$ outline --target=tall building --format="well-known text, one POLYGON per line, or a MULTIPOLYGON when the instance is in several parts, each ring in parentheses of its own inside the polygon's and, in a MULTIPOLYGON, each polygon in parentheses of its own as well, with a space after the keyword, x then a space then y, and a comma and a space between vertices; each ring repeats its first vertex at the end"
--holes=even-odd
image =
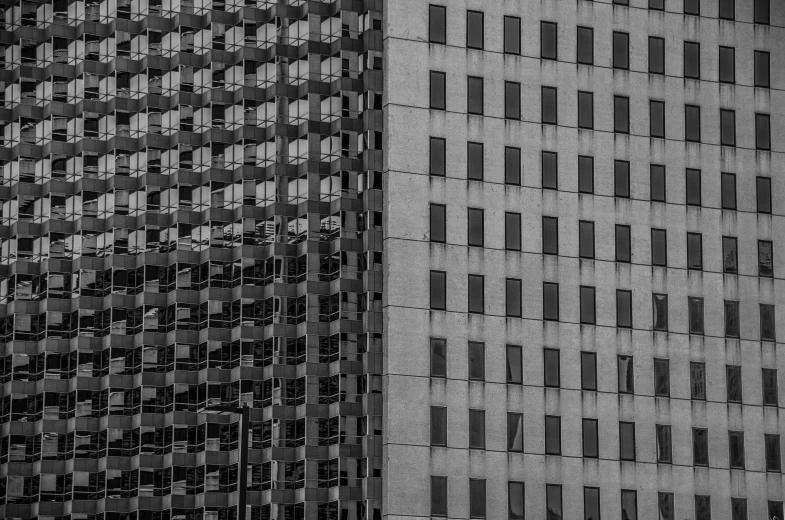
POLYGON ((291 0, 6 0, 1 31, 0 162, 0 518, 58 520, 408 520, 415 518, 591 520, 784 520, 779 387, 785 388, 785 356, 777 354, 776 316, 783 316, 785 179, 785 7, 780 0, 291 0))

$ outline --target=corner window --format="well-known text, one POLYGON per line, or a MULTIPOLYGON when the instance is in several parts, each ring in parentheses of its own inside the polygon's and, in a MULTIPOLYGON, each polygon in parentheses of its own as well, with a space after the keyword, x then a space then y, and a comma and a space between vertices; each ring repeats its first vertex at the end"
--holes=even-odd
POLYGON ((545 59, 556 60, 558 59, 557 50, 557 24, 550 22, 541 22, 541 58, 545 59))
POLYGON ((436 110, 446 110, 446 105, 445 93, 446 91, 446 76, 444 72, 432 71, 430 73, 430 108, 436 110))
POLYGON ((429 42, 437 44, 446 44, 446 6, 430 5, 429 8, 429 42))
POLYGON ((477 11, 467 11, 467 47, 473 49, 483 49, 484 41, 484 13, 477 11))

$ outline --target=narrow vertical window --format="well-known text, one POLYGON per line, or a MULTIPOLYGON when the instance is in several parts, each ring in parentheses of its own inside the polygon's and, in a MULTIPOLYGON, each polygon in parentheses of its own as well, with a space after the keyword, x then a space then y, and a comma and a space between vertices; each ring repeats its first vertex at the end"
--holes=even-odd
POLYGON ((701 206, 701 170, 688 168, 685 173, 686 199, 686 203, 689 205, 701 206))
POLYGON ((634 461, 636 458, 635 431, 635 424, 631 422, 619 422, 620 448, 620 460, 634 461))
POLYGON ((547 387, 560 387, 560 357, 558 349, 549 349, 547 348, 543 350, 544 356, 544 385, 547 387))
POLYGON ((744 449, 744 436, 743 432, 733 431, 728 432, 729 442, 729 464, 731 469, 744 469, 745 464, 744 449))
POLYGON ((695 495, 695 520, 711 520, 711 512, 710 497, 702 495, 695 495))
POLYGON ((470 449, 485 449, 485 410, 469 410, 469 445, 470 449))
POLYGON ((770 88, 770 53, 765 51, 754 51, 754 86, 760 88, 770 88))
POLYGON ((719 46, 719 81, 723 83, 735 83, 735 48, 731 47, 719 46))
POLYGON ((761 150, 771 150, 770 123, 770 115, 757 113, 755 116, 756 140, 756 149, 761 150))
POLYGON ((754 9, 754 23, 768 25, 770 22, 770 0, 755 0, 754 9))
POLYGON ((445 163, 446 165, 446 141, 442 138, 430 137, 430 175, 437 176, 445 176, 446 172, 445 163))
POLYGON ((634 375, 633 356, 620 355, 617 357, 618 371, 618 392, 631 394, 634 393, 634 375))
POLYGON ((700 107, 693 105, 685 105, 685 140, 693 142, 700 142, 701 138, 700 115, 700 107))
POLYGON ((700 15, 700 0, 684 0, 684 13, 687 14, 698 16, 700 15))
POLYGON ((429 8, 429 42, 437 44, 446 44, 446 6, 430 5, 429 8))
POLYGON ((780 435, 776 434, 765 434, 764 438, 765 448, 766 470, 768 472, 781 472, 781 456, 780 435))
POLYGON ((614 163, 614 181, 615 197, 630 198, 630 163, 627 161, 616 160, 614 163))
POLYGON ((695 270, 702 270, 702 235, 699 233, 687 233, 687 251, 688 269, 695 270))
POLYGON ((444 72, 432 71, 430 73, 430 108, 437 110, 446 110, 446 105, 445 95, 446 89, 446 76, 444 72))
POLYGON ((708 443, 708 433, 706 429, 702 428, 693 428, 693 465, 698 466, 706 466, 709 464, 708 443))
POLYGON ((739 302, 735 301, 725 300, 724 303, 725 329, 725 336, 727 337, 738 338, 740 334, 739 319, 739 302))
POLYGON ((558 284, 545 282, 543 284, 543 320, 555 321, 559 321, 559 291, 558 284))
POLYGON ((554 484, 546 484, 546 509, 548 513, 548 520, 563 520, 562 497, 562 486, 554 484))
POLYGON ((431 517, 447 517, 447 477, 443 477, 431 476, 431 517))
POLYGON ((477 180, 482 181, 484 177, 484 146, 482 143, 472 142, 468 142, 467 145, 467 178, 470 180, 477 180))
POLYGON ((771 241, 763 240, 758 240, 758 260, 759 276, 764 277, 773 277, 773 245, 771 241))
POLYGON ((667 295, 663 294, 653 294, 653 329, 659 331, 668 331, 668 302, 667 295))
POLYGON ((672 461, 672 448, 671 425, 663 425, 657 424, 656 429, 657 455, 657 462, 670 464, 672 461))
POLYGON ((584 286, 580 286, 580 320, 582 324, 596 324, 596 312, 595 289, 594 287, 584 286))
POLYGON ((507 383, 516 384, 522 384, 522 347, 519 345, 506 345, 506 359, 507 379, 507 383))
POLYGON ((434 310, 446 310, 446 273, 443 271, 430 271, 430 308, 434 310))
POLYGON ((505 248, 508 250, 517 251, 521 251, 521 214, 519 213, 505 212, 505 248))
POLYGON ((650 166, 650 197, 652 201, 661 202, 666 202, 666 171, 664 165, 652 164, 650 166))
POLYGON ((741 403, 743 398, 742 389, 742 377, 741 366, 733 365, 726 365, 726 379, 727 401, 733 403, 741 403))
POLYGON ((654 358, 654 386, 655 396, 660 397, 669 397, 670 393, 670 384, 669 363, 669 359, 662 359, 654 358))
POLYGON ((617 290, 616 293, 617 321, 617 327, 624 328, 632 328, 632 292, 628 290, 617 290))
POLYGON ((485 380, 485 347, 484 343, 471 341, 468 343, 469 379, 472 380, 485 380))
POLYGON ((696 400, 706 400, 705 364, 701 362, 690 362, 690 375, 691 399, 696 400))
POLYGON ((579 221, 579 258, 593 259, 595 254, 594 241, 594 223, 586 221, 579 221))
POLYGON ((477 11, 467 11, 467 40, 466 44, 468 48, 475 49, 483 49, 484 43, 484 13, 477 11))
POLYGON ((768 369, 764 368, 762 371, 763 393, 763 404, 767 406, 777 406, 778 402, 778 394, 777 373, 777 369, 768 369))
POLYGON ((592 352, 581 352, 581 386, 582 390, 597 391, 597 382, 596 369, 597 365, 596 360, 596 353, 592 352))
POLYGON ((510 16, 504 16, 504 52, 507 54, 512 54, 521 55, 521 18, 510 16))
POLYGON ((486 480, 482 479, 470 479, 469 484, 469 488, 470 494, 469 498, 470 506, 470 518, 482 519, 486 518, 486 480))
POLYGON ((721 173, 721 204, 723 209, 736 210, 736 175, 732 173, 721 173))
POLYGON ((690 334, 700 335, 704 334, 704 299, 700 297, 689 297, 688 300, 689 330, 690 334))
POLYGON ((619 69, 629 69, 629 33, 615 32, 613 34, 613 67, 619 69))
POLYGON ((475 208, 468 208, 467 216, 468 228, 468 246, 483 247, 484 245, 484 210, 475 208))
POLYGON ((734 274, 738 273, 738 262, 737 239, 736 237, 723 237, 722 241, 723 253, 723 272, 734 274))
POLYGON ((631 231, 630 226, 624 225, 616 225, 615 228, 616 262, 631 262, 631 231))
POLYGON ((783 501, 776 501, 768 500, 768 517, 772 519, 776 518, 781 520, 783 517, 783 501))
POLYGON ((561 455, 561 418, 558 416, 545 416, 545 453, 552 455, 561 455))
POLYGON ((521 317, 522 313, 522 281, 519 279, 514 279, 508 278, 506 281, 506 315, 509 317, 521 317))
POLYGON ((720 122, 721 146, 736 146, 735 115, 735 111, 723 109, 720 112, 720 122))
POLYGON ((578 92, 578 127, 584 129, 594 129, 593 93, 589 92, 578 92))
POLYGON ((479 77, 469 76, 467 82, 467 112, 470 114, 483 115, 484 107, 484 91, 483 78, 479 77))
POLYGON ((747 511, 747 503, 746 499, 742 498, 731 498, 731 520, 748 520, 747 511))
POLYGON ((541 94, 542 122, 544 124, 557 124, 557 89, 553 87, 541 87, 541 94))
POLYGON ((621 500, 622 518, 625 520, 638 520, 637 511, 637 492, 634 490, 623 490, 621 492, 621 500))
POLYGON ((447 371, 446 346, 446 340, 441 338, 430 338, 431 362, 431 371, 430 373, 431 377, 447 377, 447 371))
POLYGON ((658 500, 659 520, 674 520, 674 493, 660 492, 658 494, 658 500))
POLYGON ((584 487, 584 520, 600 520, 600 489, 596 487, 584 487))
POLYGON ((684 42, 684 77, 692 79, 700 79, 700 44, 697 42, 684 42))
POLYGON ((582 64, 593 65, 593 29, 588 27, 579 27, 577 29, 577 63, 582 64))
POLYGON ((511 482, 508 483, 508 520, 525 520, 525 488, 523 482, 511 482))
POLYGON ((484 314, 484 276, 480 275, 469 275, 468 280, 468 312, 471 313, 484 314))
POLYGON ((431 242, 437 242, 442 243, 446 241, 446 206, 441 204, 430 204, 430 238, 431 242))
POLYGON ((578 189, 579 193, 588 193, 590 194, 594 192, 594 158, 589 156, 578 156, 578 189))
POLYGON ((550 22, 541 22, 541 58, 545 59, 556 60, 558 59, 557 50, 557 24, 550 22))
POLYGON ((523 414, 519 413, 514 413, 508 412, 507 417, 507 441, 508 451, 513 452, 523 452, 523 414))
POLYGON ((542 185, 543 189, 558 189, 558 157, 556 152, 548 152, 542 151, 542 185))
POLYGON ((549 254, 558 255, 558 217, 542 217, 542 244, 543 254, 549 254))
POLYGON ((447 442, 447 411, 446 407, 431 406, 431 446, 446 446, 447 442))
POLYGON ((629 133, 629 98, 622 96, 614 96, 614 131, 617 133, 629 133))
POLYGON ((719 18, 726 20, 735 20, 735 0, 719 0, 719 18))
POLYGON ((596 419, 583 419, 582 424, 583 426, 582 430, 583 446, 583 456, 587 458, 598 458, 598 447, 599 443, 598 438, 598 423, 596 419))
POLYGON ((771 179, 764 177, 756 177, 756 188, 757 210, 760 213, 772 213, 771 183, 771 179))
POLYGON ((664 38, 649 36, 649 73, 656 74, 665 74, 665 42, 664 38))
POLYGON ((509 185, 521 185, 521 149, 516 147, 505 147, 505 183, 509 185))
POLYGON ((663 101, 650 100, 650 136, 654 138, 665 138, 665 105, 663 101))
POLYGON ((510 119, 519 120, 521 117, 521 83, 515 82, 505 81, 505 118, 510 119))

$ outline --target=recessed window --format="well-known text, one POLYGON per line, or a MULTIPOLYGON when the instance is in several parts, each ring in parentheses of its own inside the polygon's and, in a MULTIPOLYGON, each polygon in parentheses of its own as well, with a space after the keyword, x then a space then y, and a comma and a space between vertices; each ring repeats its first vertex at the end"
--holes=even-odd
POLYGON ((549 254, 558 255, 558 218, 554 217, 543 217, 542 222, 542 230, 543 254, 549 254))
POLYGON ((506 345, 506 352, 507 383, 514 384, 522 384, 522 347, 518 345, 506 345))
POLYGON ((729 464, 731 469, 744 469, 745 464, 744 449, 744 436, 743 432, 735 431, 731 431, 728 433, 729 441, 729 464))
POLYGON ((700 79, 700 44, 697 42, 684 42, 684 77, 692 79, 700 79))
POLYGON ((622 96, 614 96, 614 131, 617 133, 629 133, 629 98, 622 96))
POLYGON ((505 246, 506 250, 521 251, 521 214, 519 213, 505 212, 505 246))
POLYGON ((649 0, 649 9, 652 10, 660 10, 660 11, 664 10, 664 6, 665 0, 649 0))
POLYGON ((737 241, 736 237, 723 237, 722 246, 723 244, 723 272, 727 273, 736 274, 738 271, 738 260, 737 241))
POLYGON ((776 501, 768 500, 768 517, 774 519, 774 518, 781 519, 783 518, 783 501, 776 501))
POLYGON ((579 255, 581 258, 592 259, 594 258, 594 223, 586 221, 579 221, 579 255))
POLYGON ((542 124, 557 124, 557 89, 553 87, 542 87, 541 91, 542 103, 542 124))
POLYGON ((597 365, 596 360, 596 353, 592 352, 581 352, 581 386, 582 390, 586 390, 597 391, 597 376, 596 369, 597 365))
POLYGON ((649 73, 656 74, 665 74, 665 42, 664 38, 656 37, 649 37, 649 73))
POLYGON ((578 127, 585 129, 593 129, 594 125, 594 112, 593 93, 589 92, 578 92, 578 127))
POLYGON ((443 477, 431 476, 431 517, 447 517, 447 477, 443 477))
POLYGON ((583 419, 582 423, 583 427, 582 429, 583 445, 583 456, 587 458, 598 458, 598 424, 596 419, 583 419))
POLYGON ((594 178, 593 174, 594 168, 594 158, 589 156, 578 156, 578 189, 579 193, 586 193, 591 194, 594 190, 594 178))
POLYGON ((443 243, 446 239, 446 206, 439 204, 430 204, 430 238, 431 242, 436 242, 443 243))
POLYGON ((628 290, 617 290, 616 293, 617 321, 617 327, 630 328, 632 327, 632 292, 628 290))
POLYGON ((545 416, 545 453, 551 455, 561 455, 561 421, 559 416, 545 416))
POLYGON ((467 111, 469 114, 482 115, 484 110, 483 91, 483 78, 477 77, 469 76, 467 82, 467 111))
POLYGON ((666 294, 655 294, 653 296, 653 329, 659 331, 668 331, 668 299, 666 294))
POLYGON ((635 433, 635 424, 631 422, 619 422, 620 444, 620 459, 625 460, 634 461, 636 458, 635 433))
POLYGON ((688 168, 685 173, 686 199, 687 204, 690 205, 701 206, 701 171, 696 169, 690 169, 688 168))
POLYGON ((735 116, 735 111, 731 110, 723 109, 720 112, 720 122, 721 146, 736 146, 735 116))
POLYGON ((560 387, 560 358, 558 349, 550 349, 546 348, 544 351, 544 385, 547 387, 560 387))
POLYGON ((732 210, 736 210, 736 174, 728 173, 723 172, 721 175, 721 204, 723 209, 732 210))
POLYGON ((472 341, 468 343, 469 380, 484 380, 485 370, 484 372, 485 364, 485 347, 484 343, 472 341))
POLYGON ((624 225, 615 225, 616 262, 631 262, 631 230, 630 226, 624 225))
POLYGON ((508 520, 525 520, 525 487, 523 482, 511 482, 508 483, 508 520))
POLYGON ((542 151, 542 185, 543 189, 558 189, 558 158, 557 153, 542 151))
POLYGON ((674 494, 666 492, 658 492, 658 500, 659 520, 675 520, 674 509, 674 494))
POLYGON ((762 369, 763 391, 763 404, 766 405, 777 406, 778 402, 777 377, 777 369, 767 369, 762 369))
POLYGON ((552 520, 563 520, 562 497, 562 489, 561 485, 551 484, 546 484, 546 509, 552 520))
POLYGON ((699 233, 687 233, 687 268, 693 270, 702 270, 702 235, 699 233))
POLYGON ((652 201, 659 202, 666 202, 666 171, 664 165, 650 164, 650 197, 652 201))
POLYGON ((591 28, 578 26, 577 31, 577 63, 582 64, 593 65, 593 29, 591 28))
POLYGON ((543 282, 543 320, 558 321, 559 319, 559 286, 555 283, 543 282))
POLYGON ((557 24, 550 22, 541 22, 541 58, 545 59, 556 60, 558 59, 557 50, 557 24))
POLYGON ((505 183, 509 185, 521 185, 521 149, 516 147, 505 147, 505 183))
POLYGON ((622 519, 638 520, 637 509, 637 492, 633 490, 621 490, 622 519))
POLYGON ((519 413, 507 413, 507 441, 508 451, 513 452, 523 452, 523 414, 519 413))
POLYGON ((618 371, 618 392, 631 394, 634 393, 634 377, 633 356, 620 355, 617 357, 618 371))
POLYGON ((708 433, 706 429, 702 428, 693 428, 693 465, 698 466, 706 466, 709 464, 708 449, 708 433))
POLYGON ((467 179, 482 181, 484 177, 484 147, 483 143, 471 142, 467 142, 467 169, 467 179))
POLYGON ((770 22, 770 0, 755 0, 754 9, 754 23, 768 25, 770 22))
POLYGON ((705 364, 701 362, 690 362, 690 375, 691 395, 691 399, 696 400, 706 400, 705 364))
POLYGON ((758 258, 759 276, 764 277, 773 277, 773 245, 771 241, 759 240, 758 243, 758 258))
POLYGON ((521 317, 522 313, 522 281, 519 279, 506 278, 506 315, 509 317, 521 317))
POLYGON ((670 393, 670 384, 669 363, 669 359, 662 359, 654 358, 654 388, 655 396, 660 397, 669 397, 670 393))
POLYGON ((742 392, 742 377, 741 366, 733 365, 726 365, 726 379, 727 401, 734 403, 741 403, 743 395, 742 392))
POLYGON ((725 83, 735 83, 735 49, 732 47, 719 46, 719 81, 725 83))
POLYGON ((630 163, 627 161, 616 160, 614 163, 614 179, 615 197, 630 198, 630 163))
POLYGON ((484 243, 484 212, 482 209, 472 208, 468 208, 468 213, 467 217, 468 225, 468 246, 483 247, 484 243))
POLYGON ((727 337, 738 338, 740 334, 739 315, 739 301, 724 300, 724 307, 725 335, 727 337))
POLYGON ((629 33, 615 32, 613 34, 613 67, 617 69, 629 69, 629 33))
POLYGON ((430 108, 437 110, 446 110, 446 105, 445 93, 446 91, 446 76, 444 72, 430 71, 430 108))
MULTIPOLYGON (((584 487, 584 520, 595 520, 600 518, 600 489, 596 487, 584 487)), ((625 0, 624 5, 627 5, 625 0)))
POLYGON ((761 341, 770 341, 772 342, 776 340, 775 329, 775 323, 774 304, 760 304, 760 335, 761 341))
POLYGON ((429 42, 439 44, 446 44, 446 6, 429 5, 429 42))
POLYGON ((512 54, 521 55, 521 18, 510 16, 504 16, 504 52, 507 54, 512 54))
POLYGON ((700 297, 688 297, 688 309, 689 331, 690 334, 695 334, 700 335, 704 334, 704 300, 700 297))
POLYGON ((447 442, 447 411, 446 407, 441 407, 431 406, 431 446, 446 446, 447 442))
POLYGON ((770 125, 770 114, 755 114, 756 142, 756 149, 761 150, 771 150, 770 125))
POLYGON ((754 86, 760 88, 770 88, 770 53, 763 51, 754 51, 754 86))
POLYGON ((663 229, 651 229, 651 245, 652 265, 659 266, 667 266, 667 231, 663 229))
POLYGON ((771 185, 771 179, 766 177, 756 177, 756 188, 757 210, 760 213, 766 213, 770 214, 772 212, 771 185))
POLYGON ((431 362, 431 371, 430 373, 431 377, 446 377, 447 373, 446 348, 446 340, 439 338, 430 338, 431 362))
POLYGON ((710 496, 696 495, 695 498, 695 520, 711 520, 711 513, 710 496))
POLYGON ((469 410, 469 445, 470 449, 485 449, 485 414, 484 410, 469 410))
POLYGON ((468 275, 468 312, 471 313, 484 314, 484 276, 480 275, 468 275))
POLYGON ((446 273, 443 271, 430 271, 430 308, 434 310, 446 310, 446 273))
POLYGON ((672 446, 671 425, 658 425, 656 427, 657 455, 657 463, 666 463, 668 464, 672 462, 672 446))
POLYGON ((469 489, 470 493, 469 497, 470 509, 470 518, 475 519, 482 519, 486 518, 486 481, 483 479, 469 479, 469 489))
POLYGON ((665 138, 665 103, 662 101, 650 100, 650 136, 654 138, 665 138))
POLYGON ((735 20, 735 0, 719 0, 719 18, 726 20, 735 20))
POLYGON ((701 140, 701 114, 699 106, 691 105, 685 105, 685 141, 700 142, 701 140))
POLYGON ((765 434, 765 447, 766 471, 771 472, 781 472, 781 454, 780 435, 776 434, 765 434))
POLYGON ((519 120, 521 117, 521 83, 516 82, 505 81, 505 118, 519 120))
POLYGON ((484 44, 484 13, 477 11, 467 11, 467 47, 474 49, 482 49, 484 44))
POLYGON ((442 138, 431 137, 430 140, 430 162, 429 160, 430 175, 439 176, 445 176, 446 170, 445 166, 446 162, 446 141, 442 138))
POLYGON ((698 16, 700 15, 700 0, 684 0, 684 13, 687 14, 698 16))

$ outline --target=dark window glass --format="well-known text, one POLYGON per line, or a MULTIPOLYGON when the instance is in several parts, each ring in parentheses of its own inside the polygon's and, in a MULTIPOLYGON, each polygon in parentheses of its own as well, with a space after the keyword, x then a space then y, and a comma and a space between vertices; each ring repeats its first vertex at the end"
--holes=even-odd
POLYGON ((700 428, 693 428, 693 465, 700 466, 707 466, 709 462, 708 451, 708 434, 706 429, 700 428))
POLYGON ((508 278, 506 281, 506 315, 509 317, 521 317, 522 313, 522 281, 519 279, 512 279, 508 278))
POLYGON ((701 140, 700 117, 700 107, 692 105, 685 105, 685 138, 687 141, 698 142, 701 140))
POLYGON ((668 331, 668 302, 667 295, 663 294, 653 294, 653 329, 660 331, 668 331))
POLYGON ((623 5, 628 6, 629 4, 629 0, 613 0, 613 3, 619 5, 623 5))
POLYGON ((543 254, 551 254, 558 255, 558 218, 554 217, 543 217, 542 221, 543 241, 543 254))
POLYGON ((581 352, 581 388, 584 390, 597 390, 596 364, 596 353, 590 352, 581 352))
POLYGON ((768 503, 768 514, 769 518, 781 520, 783 517, 783 501, 773 501, 769 500, 768 503))
POLYGON ((614 96, 614 131, 618 133, 629 133, 629 98, 621 96, 614 96))
POLYGON ((472 208, 468 208, 468 213, 467 217, 468 225, 468 245, 470 246, 483 247, 484 243, 484 212, 482 209, 472 208))
POLYGON ((486 481, 483 479, 469 479, 470 489, 470 518, 486 518, 486 481))
POLYGON ((584 487, 584 520, 600 520, 600 489, 595 487, 584 487))
POLYGON ((481 314, 484 313, 484 276, 480 275, 469 275, 468 280, 468 313, 477 313, 481 314))
POLYGON ((686 201, 688 205, 694 205, 701 206, 701 170, 687 168, 686 171, 686 201))
POLYGON ((591 28, 578 26, 577 31, 577 63, 584 64, 593 65, 593 29, 591 28))
POLYGON ((439 204, 430 204, 430 238, 432 242, 445 242, 446 238, 446 206, 439 204))
POLYGON ((518 345, 507 345, 506 350, 507 383, 518 384, 522 384, 522 347, 518 345))
POLYGON ((446 340, 439 338, 430 338, 431 354, 431 377, 446 377, 447 373, 446 346, 446 340))
POLYGON ((720 110, 721 133, 721 146, 736 146, 735 125, 735 111, 731 110, 720 110))
POLYGON ((695 495, 695 520, 711 520, 711 515, 710 496, 695 495))
POLYGON ((515 452, 523 452, 523 414, 519 413, 507 413, 507 429, 508 443, 507 441, 508 451, 515 452))
POLYGON ((754 86, 761 88, 770 88, 770 53, 763 51, 754 51, 754 86))
POLYGON ((485 449, 485 414, 484 410, 469 410, 469 447, 472 449, 485 449))
POLYGON ((447 477, 439 477, 431 476, 431 516, 438 517, 447 517, 447 477))
POLYGON ((719 18, 727 20, 734 20, 735 16, 735 0, 719 0, 719 18))
POLYGON ((631 356, 621 355, 617 357, 618 373, 618 393, 634 393, 634 374, 633 357, 631 356))
POLYGON ((483 180, 484 174, 484 146, 482 143, 468 142, 467 147, 467 155, 468 159, 467 164, 468 169, 467 174, 467 178, 470 180, 483 180))
POLYGON ((542 154, 542 187, 545 189, 558 189, 558 164, 557 153, 553 152, 544 152, 542 154))
POLYGON ((723 209, 736 210, 736 175, 731 173, 721 173, 721 203, 723 209))
POLYGON ((560 455, 561 453, 561 426, 560 417, 556 416, 545 416, 545 454, 560 455))
POLYGON ((654 10, 664 10, 664 4, 665 0, 649 0, 649 9, 654 10))
POLYGON ((615 196, 618 197, 629 198, 630 194, 630 162, 617 160, 614 163, 614 174, 615 196))
POLYGON ((763 404, 766 405, 777 406, 778 400, 777 369, 762 369, 763 393, 763 404))
POLYGON ((761 150, 771 150, 770 129, 770 114, 755 114, 756 138, 756 149, 761 150))
POLYGON ((617 327, 632 328, 632 293, 628 290, 617 290, 616 293, 617 321, 617 327))
POLYGON ((747 513, 747 506, 746 499, 742 498, 731 498, 731 520, 748 520, 747 513))
POLYGON ((521 83, 505 81, 505 118, 510 119, 515 119, 517 120, 521 118, 521 83))
POLYGON ((724 303, 725 327, 725 337, 739 337, 739 301, 730 301, 726 300, 724 303))
POLYGON ((431 43, 444 44, 446 43, 446 6, 429 5, 429 40, 431 43))
POLYGON ((658 498, 659 520, 674 520, 674 497, 673 493, 659 492, 658 494, 658 498))
POLYGON ((508 54, 521 54, 521 19, 517 17, 505 16, 504 19, 504 52, 508 54))
POLYGON ((620 32, 613 32, 613 67, 620 69, 629 69, 629 34, 620 32))
POLYGON ((635 460, 636 456, 635 441, 635 424, 631 422, 619 422, 620 446, 620 460, 635 460))
POLYGON ((665 166, 653 164, 650 167, 650 195, 652 201, 662 202, 666 202, 666 183, 665 166))
POLYGON ((596 419, 583 419, 582 423, 583 425, 583 456, 589 458, 598 458, 598 423, 596 419))
POLYGON ((729 402, 742 403, 742 390, 741 367, 733 365, 726 365, 726 377, 727 401, 729 402))
POLYGON ((446 310, 446 273, 442 271, 431 271, 430 276, 430 308, 436 310, 446 310))
POLYGON ((562 511, 562 490, 561 485, 549 484, 546 487, 546 498, 547 520, 563 520, 562 511))
POLYGON ((505 147, 505 184, 520 185, 521 183, 521 149, 516 147, 505 147))
POLYGON ((687 233, 687 247, 688 269, 702 270, 702 235, 698 233, 687 233))
POLYGON ((684 0, 684 10, 685 14, 689 14, 699 16, 700 14, 700 0, 684 0))
POLYGON ((699 297, 688 297, 689 330, 690 334, 696 334, 700 335, 704 334, 704 299, 699 297))
POLYGON ((507 250, 512 250, 521 251, 521 214, 517 213, 505 212, 505 246, 507 250))
POLYGON ((446 446, 447 440, 447 407, 441 407, 431 406, 431 445, 436 446, 446 446))
POLYGON ((542 103, 542 124, 557 124, 557 89, 553 87, 542 87, 541 91, 542 103))
POLYGON ((589 92, 578 92, 578 128, 593 129, 594 124, 593 99, 593 93, 589 92))
POLYGON ((657 463, 672 463, 672 449, 671 425, 658 425, 656 427, 657 455, 657 463))
POLYGON ((732 431, 728 433, 729 439, 729 464, 731 469, 744 469, 745 462, 744 453, 744 436, 743 432, 734 432, 732 431))
POLYGON ((523 482, 509 482, 508 487, 508 520, 525 520, 525 491, 523 482))
POLYGON ((543 320, 559 321, 559 297, 558 284, 545 282, 543 285, 543 320))
POLYGON ((706 400, 705 364, 701 362, 690 362, 690 374, 691 398, 695 400, 706 400))
POLYGON ((622 517, 623 520, 638 520, 637 511, 637 492, 633 490, 622 490, 621 493, 622 517))
POLYGON ((578 156, 578 189, 580 193, 593 193, 593 174, 594 158, 589 156, 578 156))
POLYGON ((541 58, 556 60, 558 59, 557 50, 557 24, 549 22, 541 22, 541 58))
POLYGON ((656 138, 665 138, 665 103, 661 101, 650 100, 650 136, 656 138))
POLYGON ((482 115, 484 107, 483 78, 469 76, 467 83, 467 111, 469 114, 482 115))
MULTIPOLYGON (((773 472, 781 472, 780 436, 777 434, 765 434, 765 447, 766 471, 773 472)), ((782 516, 778 518, 782 520, 782 516)))
POLYGON ((670 388, 669 363, 669 359, 660 359, 654 358, 654 382, 655 396, 662 397, 668 397, 670 388))
POLYGON ((723 272, 735 274, 738 272, 737 249, 737 239, 734 237, 723 237, 722 243, 723 245, 723 272))
POLYGON ((484 352, 485 343, 477 342, 469 342, 468 345, 469 367, 469 380, 484 380, 485 357, 484 352))
POLYGON ((484 40, 484 15, 482 12, 474 11, 467 11, 467 42, 466 44, 468 48, 481 49, 483 48, 484 40))
POLYGON ((615 230, 616 254, 616 261, 623 262, 631 262, 631 235, 630 226, 624 225, 616 225, 615 230))
POLYGON ((430 71, 430 109, 445 110, 446 106, 445 92, 446 90, 446 76, 444 72, 430 71))
POLYGON ((664 74, 665 70, 665 42, 664 38, 654 37, 649 37, 649 72, 656 74, 664 74))
POLYGON ((560 364, 559 349, 546 349, 544 351, 544 385, 547 387, 560 387, 560 364))
POLYGON ((770 0, 755 0, 754 9, 754 23, 759 24, 766 24, 766 25, 770 23, 770 0))
POLYGON ((700 44, 696 42, 684 42, 684 74, 685 78, 700 79, 700 44))
POLYGON ((727 47, 721 46, 719 49, 719 81, 726 83, 735 83, 735 49, 732 47, 727 47))
POLYGON ((771 241, 759 240, 758 243, 758 256, 759 276, 764 277, 773 277, 773 245, 771 241))
POLYGON ((771 179, 764 177, 756 177, 757 211, 760 213, 772 213, 771 194, 771 179))
POLYGON ((442 138, 430 137, 430 174, 437 176, 445 176, 446 150, 446 141, 442 138))
POLYGON ((579 256, 582 258, 586 258, 590 259, 594 258, 594 222, 580 221, 579 224, 579 256))

